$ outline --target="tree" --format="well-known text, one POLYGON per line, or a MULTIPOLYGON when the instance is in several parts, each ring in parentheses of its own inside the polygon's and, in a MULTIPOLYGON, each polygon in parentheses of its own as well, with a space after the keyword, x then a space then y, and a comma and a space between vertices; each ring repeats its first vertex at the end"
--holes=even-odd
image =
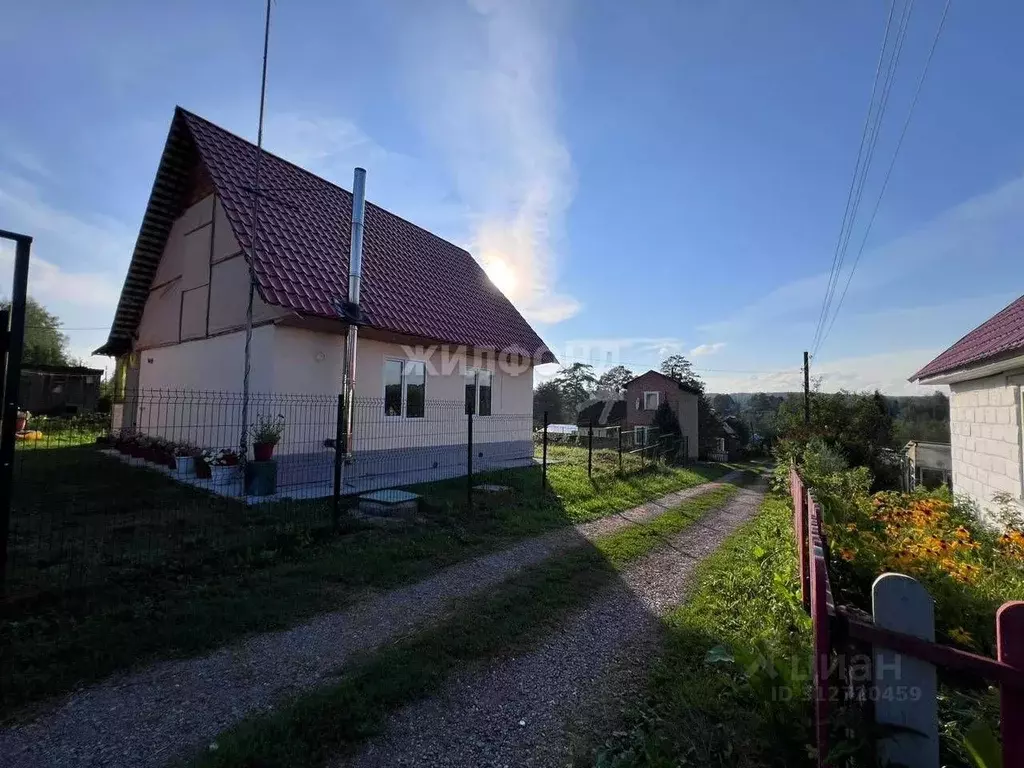
POLYGON ((549 423, 562 423, 564 406, 562 390, 559 384, 552 380, 539 384, 534 391, 533 410, 534 422, 539 425, 543 423, 545 411, 547 414, 549 423))
POLYGON ((659 405, 652 418, 651 426, 656 430, 656 437, 659 441, 665 458, 671 461, 675 459, 678 453, 680 445, 681 430, 678 417, 667 401, 663 401, 659 405))
POLYGON ((660 370, 663 374, 681 383, 694 387, 703 392, 704 388, 704 383, 699 376, 694 373, 692 364, 684 356, 676 354, 667 358, 661 363, 660 370))
POLYGON ((563 404, 563 418, 570 417, 573 421, 579 408, 589 397, 598 383, 591 365, 578 362, 560 370, 553 380, 559 387, 561 391, 563 404))
POLYGON ((598 389, 617 394, 622 393, 625 389, 625 384, 634 377, 632 371, 621 365, 616 365, 601 375, 597 381, 597 385, 598 389))
MULTIPOLYGON (((61 322, 57 316, 47 311, 41 304, 30 296, 26 302, 24 343, 22 360, 23 364, 50 365, 66 365, 71 362, 67 351, 68 337, 60 332, 61 322)), ((10 301, 2 301, 0 308, 8 310, 12 307, 10 301)))
POLYGON ((739 405, 731 395, 727 394, 715 394, 711 400, 711 405, 717 414, 723 417, 732 416, 738 414, 740 410, 739 405))

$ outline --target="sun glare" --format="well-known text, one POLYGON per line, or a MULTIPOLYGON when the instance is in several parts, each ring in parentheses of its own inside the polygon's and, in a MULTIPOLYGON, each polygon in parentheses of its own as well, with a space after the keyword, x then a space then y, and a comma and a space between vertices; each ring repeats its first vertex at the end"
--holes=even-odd
POLYGON ((504 260, 498 259, 492 259, 484 268, 491 282, 503 292, 506 296, 510 296, 514 292, 518 281, 513 269, 504 260))

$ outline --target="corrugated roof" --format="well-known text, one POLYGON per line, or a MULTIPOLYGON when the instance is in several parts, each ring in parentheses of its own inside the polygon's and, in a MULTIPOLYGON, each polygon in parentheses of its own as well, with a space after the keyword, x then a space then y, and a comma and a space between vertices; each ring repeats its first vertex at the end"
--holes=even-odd
POLYGON ((996 360, 1001 357, 1024 352, 1024 295, 970 332, 913 375, 910 381, 936 376, 966 367, 996 360))
MULTIPOLYGON (((352 193, 264 150, 260 167, 259 228, 255 260, 252 251, 252 212, 257 147, 249 142, 180 107, 175 114, 157 181, 159 186, 167 186, 188 170, 184 161, 170 162, 169 153, 186 157, 192 147, 207 170, 235 236, 253 267, 260 296, 268 303, 306 315, 335 319, 343 318, 343 305, 347 295, 352 193), (182 142, 182 127, 192 141, 182 142)), ((540 338, 467 251, 373 204, 366 203, 361 310, 364 323, 380 330, 456 344, 539 356, 538 363, 555 361, 540 338)), ((145 296, 135 292, 122 313, 120 304, 108 346, 137 326, 145 296)), ((134 256, 128 279, 138 266, 143 283, 156 267, 150 252, 139 266, 134 256)), ((165 243, 169 224, 156 233, 165 243)), ((164 211, 161 221, 181 215, 164 211)), ((144 221, 140 244, 147 235, 148 221, 144 221)), ((164 205, 151 196, 150 207, 164 205)), ((372 171, 367 182, 372 190, 372 171)))

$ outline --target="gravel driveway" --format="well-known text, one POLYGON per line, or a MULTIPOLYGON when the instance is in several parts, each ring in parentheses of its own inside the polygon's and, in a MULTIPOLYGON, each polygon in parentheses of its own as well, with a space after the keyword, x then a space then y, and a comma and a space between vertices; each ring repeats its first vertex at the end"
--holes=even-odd
POLYGON ((281 698, 321 685, 356 652, 371 650, 444 614, 454 600, 493 586, 529 566, 599 536, 654 517, 689 498, 707 493, 739 477, 735 471, 717 481, 677 492, 622 513, 521 542, 511 548, 445 569, 424 581, 383 594, 345 610, 323 615, 294 629, 260 635, 200 658, 158 663, 136 673, 118 676, 68 696, 31 723, 0 729, 0 765, 33 768, 56 766, 95 766, 143 768, 162 765, 211 741, 217 734, 252 713, 271 709, 281 698))
POLYGON ((374 768, 380 766, 435 766, 447 768, 478 768, 484 766, 565 766, 572 759, 568 721, 607 719, 607 710, 619 708, 616 703, 642 695, 647 665, 657 649, 661 634, 660 616, 682 602, 690 585, 694 566, 756 512, 765 491, 762 484, 740 491, 730 502, 673 538, 671 544, 630 565, 607 591, 571 619, 537 651, 456 677, 441 695, 408 706, 393 717, 384 734, 355 757, 340 759, 334 768, 374 768))

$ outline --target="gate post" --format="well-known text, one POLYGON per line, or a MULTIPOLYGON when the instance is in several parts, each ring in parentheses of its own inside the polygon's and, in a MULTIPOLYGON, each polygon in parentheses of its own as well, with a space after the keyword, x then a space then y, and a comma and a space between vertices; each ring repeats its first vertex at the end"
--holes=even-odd
POLYGON ((9 542, 16 427, 27 296, 27 285, 32 237, 0 230, 0 238, 12 240, 16 243, 16 249, 9 323, 0 329, 6 340, 6 355, 0 419, 0 597, 5 593, 9 542))
POLYGON ((338 393, 335 444, 335 451, 333 473, 333 522, 335 529, 340 519, 340 500, 341 492, 343 452, 347 452, 344 427, 345 397, 344 391, 338 393))
POLYGON ((593 446, 593 425, 591 420, 588 424, 588 478, 592 478, 592 468, 593 446))
POLYGON ((473 498, 473 487, 472 483, 473 461, 473 414, 471 410, 467 415, 467 502, 469 507, 472 508, 473 498))
POLYGON ((546 477, 547 473, 548 433, 548 411, 544 411, 543 418, 542 453, 542 491, 547 490, 547 481, 546 477))

